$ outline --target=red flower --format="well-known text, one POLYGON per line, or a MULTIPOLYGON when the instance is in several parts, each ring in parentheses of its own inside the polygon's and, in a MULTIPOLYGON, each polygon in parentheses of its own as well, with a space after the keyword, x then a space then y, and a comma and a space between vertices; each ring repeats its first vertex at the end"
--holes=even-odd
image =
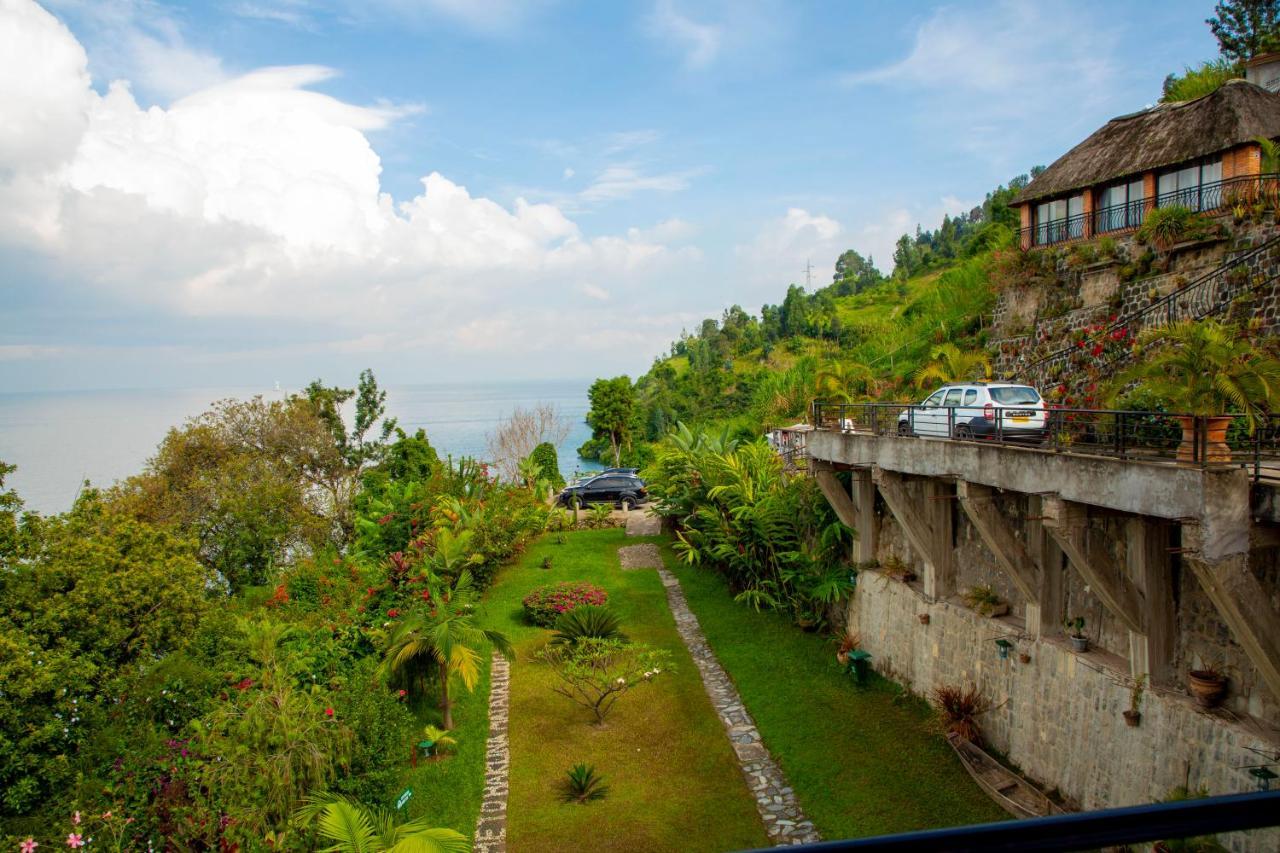
POLYGON ((254 681, 252 678, 246 677, 236 684, 236 689, 243 691, 249 688, 253 685, 254 681))
POLYGON ((392 618, 393 619, 399 617, 399 612, 397 608, 393 608, 388 610, 387 614, 388 618, 392 618))
POLYGON ((1095 344, 1091 351, 1092 356, 1096 357, 1101 355, 1104 349, 1102 343, 1097 343, 1099 344, 1095 344))
POLYGON ((327 707, 325 710, 326 717, 331 718, 334 716, 334 709, 331 707, 327 707))
POLYGON ((398 693, 399 698, 403 698, 407 695, 407 691, 404 689, 400 689, 399 688, 398 693))
POLYGON ((377 520, 377 525, 385 525, 391 521, 395 517, 395 513, 388 513, 377 520))

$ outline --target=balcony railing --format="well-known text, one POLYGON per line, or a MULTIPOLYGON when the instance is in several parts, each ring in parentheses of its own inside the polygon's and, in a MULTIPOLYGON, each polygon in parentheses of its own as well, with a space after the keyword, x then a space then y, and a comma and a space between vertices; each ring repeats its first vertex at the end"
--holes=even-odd
POLYGON ((1164 193, 1151 198, 1098 208, 1087 214, 1080 214, 1033 225, 1020 231, 1023 246, 1046 246, 1140 227, 1150 210, 1158 207, 1183 206, 1197 212, 1215 212, 1239 205, 1251 205, 1261 202, 1280 205, 1280 173, 1237 177, 1164 193))
POLYGON ((1144 461, 1163 461, 1199 467, 1226 466, 1246 468, 1253 480, 1280 480, 1280 415, 1262 415, 1255 418, 1252 431, 1245 415, 1228 415, 1225 422, 1201 416, 1145 411, 1056 408, 1047 409, 1043 428, 1029 429, 1024 417, 1007 414, 1012 410, 996 408, 984 419, 976 407, 935 406, 901 403, 837 403, 814 401, 812 411, 814 428, 855 434, 940 439, 1014 446, 1055 453, 1070 453, 1144 461))

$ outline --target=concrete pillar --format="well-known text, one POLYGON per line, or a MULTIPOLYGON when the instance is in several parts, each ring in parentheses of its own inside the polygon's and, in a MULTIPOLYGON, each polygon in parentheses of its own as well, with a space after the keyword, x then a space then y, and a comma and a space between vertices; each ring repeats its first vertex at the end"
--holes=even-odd
POLYGON ((1154 171, 1149 171, 1143 174, 1144 197, 1145 203, 1145 209, 1148 213, 1155 208, 1158 183, 1154 171))
POLYGON ((1061 632, 1064 606, 1064 560, 1063 555, 1055 540, 1045 531, 1041 518, 1043 509, 1040 495, 1028 495, 1027 547, 1039 566, 1038 604, 1028 604, 1026 615, 1026 630, 1038 639, 1061 632))
POLYGON ((956 593, 956 576, 953 539, 953 504, 955 497, 954 485, 942 480, 930 478, 924 481, 924 513, 929 525, 933 544, 930 551, 934 556, 932 571, 927 573, 924 582, 926 594, 937 600, 944 599, 956 593))
POLYGON ((876 489, 870 468, 856 469, 852 472, 851 497, 855 507, 857 536, 854 546, 853 556, 856 564, 867 564, 877 559, 878 539, 878 526, 875 514, 875 503, 876 489))
POLYGON ((1167 529, 1163 524, 1140 516, 1126 521, 1126 568, 1142 596, 1145 608, 1146 633, 1129 632, 1131 674, 1135 677, 1146 673, 1152 684, 1169 684, 1173 682, 1172 661, 1176 627, 1176 620, 1167 529))

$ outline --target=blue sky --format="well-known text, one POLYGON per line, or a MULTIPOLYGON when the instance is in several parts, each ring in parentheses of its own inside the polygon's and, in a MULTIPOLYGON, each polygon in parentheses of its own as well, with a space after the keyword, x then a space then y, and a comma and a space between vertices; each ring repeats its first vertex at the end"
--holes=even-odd
POLYGON ((0 380, 10 389, 301 383, 317 375, 347 383, 366 365, 392 383, 640 373, 678 332, 736 302, 753 311, 780 298, 810 259, 819 284, 845 247, 872 254, 885 271, 896 235, 979 203, 988 189, 1037 163, 1047 164, 1107 119, 1155 101, 1163 75, 1215 55, 1206 2, 1022 3, 557 2, 553 0, 235 0, 189 4, 144 0, 2 0, 0 9, 0 201, 0 284, 7 309, 0 330, 0 380))

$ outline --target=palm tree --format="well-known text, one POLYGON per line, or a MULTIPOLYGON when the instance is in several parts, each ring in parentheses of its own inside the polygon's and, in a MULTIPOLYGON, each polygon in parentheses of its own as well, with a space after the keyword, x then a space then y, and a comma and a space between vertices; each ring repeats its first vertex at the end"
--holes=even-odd
POLYGON ((990 358, 981 350, 962 351, 953 343, 947 342, 934 347, 930 354, 931 361, 916 371, 914 378, 916 385, 922 388, 930 384, 940 383, 944 384, 979 378, 990 378, 992 372, 990 358))
POLYGON ((322 837, 335 843, 323 849, 327 853, 460 853, 469 853, 472 844, 465 836, 451 829, 430 827, 426 816, 398 824, 396 814, 382 809, 370 809, 353 800, 333 794, 308 797, 307 803, 295 813, 295 821, 304 826, 318 819, 318 831, 322 837))
POLYGON ((851 402, 857 397, 866 397, 873 396, 879 392, 879 384, 874 372, 865 364, 846 362, 830 362, 817 372, 817 385, 820 393, 837 402, 851 402))
POLYGON ((452 587, 439 582, 429 582, 430 610, 410 617, 396 628, 389 640, 382 665, 383 672, 395 676, 407 676, 412 684, 418 684, 433 668, 440 677, 443 728, 450 730, 453 726, 449 682, 456 674, 471 691, 479 678, 481 657, 479 648, 490 644, 509 659, 514 655, 511 643, 503 633, 480 628, 475 624, 473 612, 476 594, 470 572, 464 568, 452 587))
POLYGON ((1175 411, 1206 417, 1222 416, 1233 409, 1244 417, 1251 434, 1258 418, 1280 398, 1280 362, 1268 352, 1257 347, 1237 325, 1214 320, 1182 321, 1169 327, 1150 330, 1141 336, 1138 346, 1157 345, 1150 353, 1135 352, 1135 363, 1116 377, 1111 384, 1113 389, 1121 389, 1137 381, 1158 397, 1169 401, 1175 411))

